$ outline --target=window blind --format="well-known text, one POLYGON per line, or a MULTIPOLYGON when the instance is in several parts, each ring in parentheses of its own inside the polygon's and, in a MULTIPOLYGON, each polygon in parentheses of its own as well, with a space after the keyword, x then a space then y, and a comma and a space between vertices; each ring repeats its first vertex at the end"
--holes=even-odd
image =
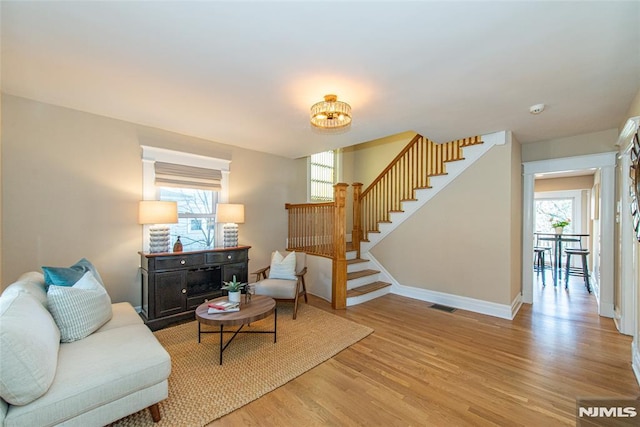
POLYGON ((222 188, 221 184, 222 174, 220 170, 196 167, 156 161, 154 165, 155 169, 155 182, 156 186, 170 187, 189 188, 207 190, 220 191, 222 188))

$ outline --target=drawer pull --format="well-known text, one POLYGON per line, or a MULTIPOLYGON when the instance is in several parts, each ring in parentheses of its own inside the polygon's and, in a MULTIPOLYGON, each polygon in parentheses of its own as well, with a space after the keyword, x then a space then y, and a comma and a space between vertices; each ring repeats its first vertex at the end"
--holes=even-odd
POLYGON ((227 258, 230 259, 233 257, 230 255, 228 255, 227 258))
POLYGON ((186 294, 187 290, 186 289, 182 289, 182 293, 185 294, 186 294))
POLYGON ((181 261, 180 259, 180 264, 183 265, 187 264, 186 263, 186 260, 182 259, 181 261))

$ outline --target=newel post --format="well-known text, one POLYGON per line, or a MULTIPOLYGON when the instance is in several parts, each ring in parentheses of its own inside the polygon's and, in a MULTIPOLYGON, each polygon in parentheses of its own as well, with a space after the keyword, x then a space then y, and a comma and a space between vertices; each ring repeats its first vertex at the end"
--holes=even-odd
POLYGON ((346 309, 346 286, 347 274, 346 251, 346 191, 348 184, 342 183, 334 184, 334 202, 335 206, 334 213, 334 223, 333 234, 334 250, 332 274, 332 307, 335 309, 346 309))
POLYGON ((353 191, 353 220, 352 241, 353 249, 357 251, 357 258, 360 258, 360 245, 363 237, 361 225, 361 202, 360 198, 363 184, 361 183, 352 183, 353 191))

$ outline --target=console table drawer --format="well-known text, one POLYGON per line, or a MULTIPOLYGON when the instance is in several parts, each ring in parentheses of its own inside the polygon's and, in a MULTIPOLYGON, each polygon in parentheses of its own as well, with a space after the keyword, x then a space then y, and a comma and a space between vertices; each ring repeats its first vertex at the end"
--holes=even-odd
POLYGON ((244 251, 235 251, 221 252, 207 253, 207 262, 208 264, 212 263, 216 264, 225 263, 230 263, 247 261, 247 251, 243 250, 244 251))
POLYGON ((199 266, 205 263, 205 258, 204 254, 189 254, 191 255, 178 256, 158 257, 155 261, 157 270, 174 269, 178 268, 195 266, 199 266))

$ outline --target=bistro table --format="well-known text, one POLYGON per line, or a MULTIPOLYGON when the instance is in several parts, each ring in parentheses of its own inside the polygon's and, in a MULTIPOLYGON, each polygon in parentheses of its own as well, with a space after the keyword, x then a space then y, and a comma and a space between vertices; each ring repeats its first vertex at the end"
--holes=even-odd
POLYGON ((562 271, 562 267, 561 263, 562 257, 562 248, 563 242, 568 242, 579 243, 581 249, 583 247, 582 242, 582 238, 589 237, 589 234, 558 233, 546 233, 536 232, 534 234, 539 241, 550 241, 553 243, 554 251, 554 261, 552 267, 553 278, 554 286, 557 286, 558 281, 562 271))

